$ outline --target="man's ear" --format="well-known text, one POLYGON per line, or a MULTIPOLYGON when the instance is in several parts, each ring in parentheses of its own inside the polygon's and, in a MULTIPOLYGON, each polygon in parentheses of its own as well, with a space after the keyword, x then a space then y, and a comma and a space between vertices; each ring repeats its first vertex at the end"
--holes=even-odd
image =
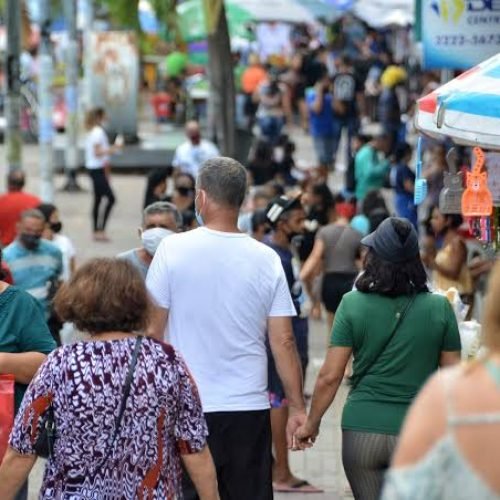
POLYGON ((141 238, 143 230, 140 226, 138 229, 138 234, 139 238, 141 238))

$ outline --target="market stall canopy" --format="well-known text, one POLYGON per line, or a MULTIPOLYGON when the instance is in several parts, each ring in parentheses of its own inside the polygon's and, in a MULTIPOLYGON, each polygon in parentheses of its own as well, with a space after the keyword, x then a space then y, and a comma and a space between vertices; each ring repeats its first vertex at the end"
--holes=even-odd
POLYGON ((294 24, 303 23, 311 24, 315 22, 315 18, 313 13, 295 0, 231 0, 230 2, 226 1, 226 7, 231 4, 237 5, 250 13, 256 22, 282 22, 294 24))
POLYGON ((358 0, 354 7, 354 14, 373 28, 381 28, 393 26, 398 26, 403 27, 414 24, 415 20, 415 13, 414 0, 358 0))
POLYGON ((432 136, 448 136, 458 143, 468 145, 478 145, 485 148, 500 150, 500 53, 466 72, 418 101, 417 105, 416 126, 419 131, 432 136))
MULTIPOLYGON (((186 42, 207 39, 207 33, 203 5, 201 0, 188 0, 178 5, 177 9, 179 26, 183 37, 186 42)), ((247 39, 253 39, 253 35, 247 26, 255 19, 253 15, 250 11, 234 2, 225 2, 226 12, 230 35, 232 37, 247 39)))
POLYGON ((304 7, 311 12, 314 17, 319 20, 323 19, 328 22, 332 22, 336 21, 340 16, 341 18, 343 12, 335 7, 332 3, 329 3, 325 0, 297 0, 295 1, 304 7))

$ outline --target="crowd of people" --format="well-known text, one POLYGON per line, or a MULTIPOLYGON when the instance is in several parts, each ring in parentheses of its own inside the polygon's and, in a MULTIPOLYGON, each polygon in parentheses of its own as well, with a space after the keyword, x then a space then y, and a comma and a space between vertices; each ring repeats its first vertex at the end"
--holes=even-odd
MULTIPOLYGON (((289 65, 263 64, 253 53, 240 77, 246 125, 257 134, 246 165, 220 155, 217 145, 204 137, 199 122, 189 121, 170 168, 155 170, 148 174, 137 246, 110 258, 95 258, 77 267, 75 246, 64 233, 59 209, 26 192, 24 173, 9 172, 6 193, 0 197, 1 270, 0 293, 0 373, 15 376, 15 420, 0 470, 0 498, 27 499, 27 479, 39 455, 48 459, 39 498, 184 498, 188 500, 268 500, 277 492, 315 493, 322 490, 292 472, 288 453, 311 448, 320 436, 320 425, 344 381, 350 390, 342 415, 342 462, 354 498, 361 500, 426 498, 491 499, 499 497, 498 446, 500 435, 500 317, 496 303, 500 289, 500 267, 491 274, 483 321, 488 356, 466 366, 460 366, 461 341, 456 316, 447 298, 432 291, 454 288, 473 314, 478 278, 487 276, 495 263, 470 250, 470 238, 460 216, 441 213, 438 201, 447 162, 445 144, 427 142, 424 159, 429 195, 420 212, 415 205, 412 136, 403 115, 412 113, 407 68, 395 61, 384 37, 347 17, 329 45, 314 44, 306 30, 299 35, 289 65), (309 323, 326 315, 325 359, 310 396, 304 395, 304 382, 309 370, 309 323), (292 136, 284 133, 296 118, 311 137, 317 162, 308 172, 297 167, 292 136), (332 190, 332 172, 343 172, 344 180, 332 190)), ((105 132, 105 109, 91 110, 86 121, 85 165, 94 188, 90 228, 98 245, 108 242, 107 225, 115 203, 109 159, 123 145, 110 143, 105 132)), ((420 92, 430 83, 422 78, 420 92)))

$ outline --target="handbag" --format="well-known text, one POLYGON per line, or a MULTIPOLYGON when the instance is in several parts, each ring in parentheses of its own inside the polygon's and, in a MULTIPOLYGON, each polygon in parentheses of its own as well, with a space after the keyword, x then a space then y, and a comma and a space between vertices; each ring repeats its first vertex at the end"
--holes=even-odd
POLYGON ((389 336, 385 342, 382 347, 376 355, 363 371, 362 373, 358 374, 354 374, 350 377, 349 381, 351 388, 351 392, 358 386, 361 381, 369 372, 376 363, 380 357, 385 351, 397 332, 400 326, 407 315, 413 304, 417 296, 417 293, 413 293, 402 312, 396 315, 397 319, 389 336))
POLYGON ((0 375, 0 463, 8 447, 8 442, 14 419, 14 411, 15 381, 13 375, 8 374, 6 375, 0 375))
MULTIPOLYGON (((53 406, 51 401, 46 411, 46 421, 34 445, 34 449, 37 456, 44 458, 52 458, 54 455, 54 444, 56 437, 56 429, 53 406)), ((119 413, 115 421, 115 428, 108 452, 102 462, 103 464, 109 458, 120 429, 121 423, 130 391, 138 356, 142 342, 144 336, 138 336, 135 345, 130 365, 125 382, 119 413)))

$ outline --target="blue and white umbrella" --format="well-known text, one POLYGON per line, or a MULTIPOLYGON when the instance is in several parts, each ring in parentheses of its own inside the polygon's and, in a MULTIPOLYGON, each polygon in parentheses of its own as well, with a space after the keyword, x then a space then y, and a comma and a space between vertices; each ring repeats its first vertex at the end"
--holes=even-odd
POLYGON ((500 150, 500 53, 468 71, 419 100, 416 117, 416 126, 422 133, 434 136, 447 136, 453 139, 456 143, 468 145, 476 145, 489 149, 500 150))

